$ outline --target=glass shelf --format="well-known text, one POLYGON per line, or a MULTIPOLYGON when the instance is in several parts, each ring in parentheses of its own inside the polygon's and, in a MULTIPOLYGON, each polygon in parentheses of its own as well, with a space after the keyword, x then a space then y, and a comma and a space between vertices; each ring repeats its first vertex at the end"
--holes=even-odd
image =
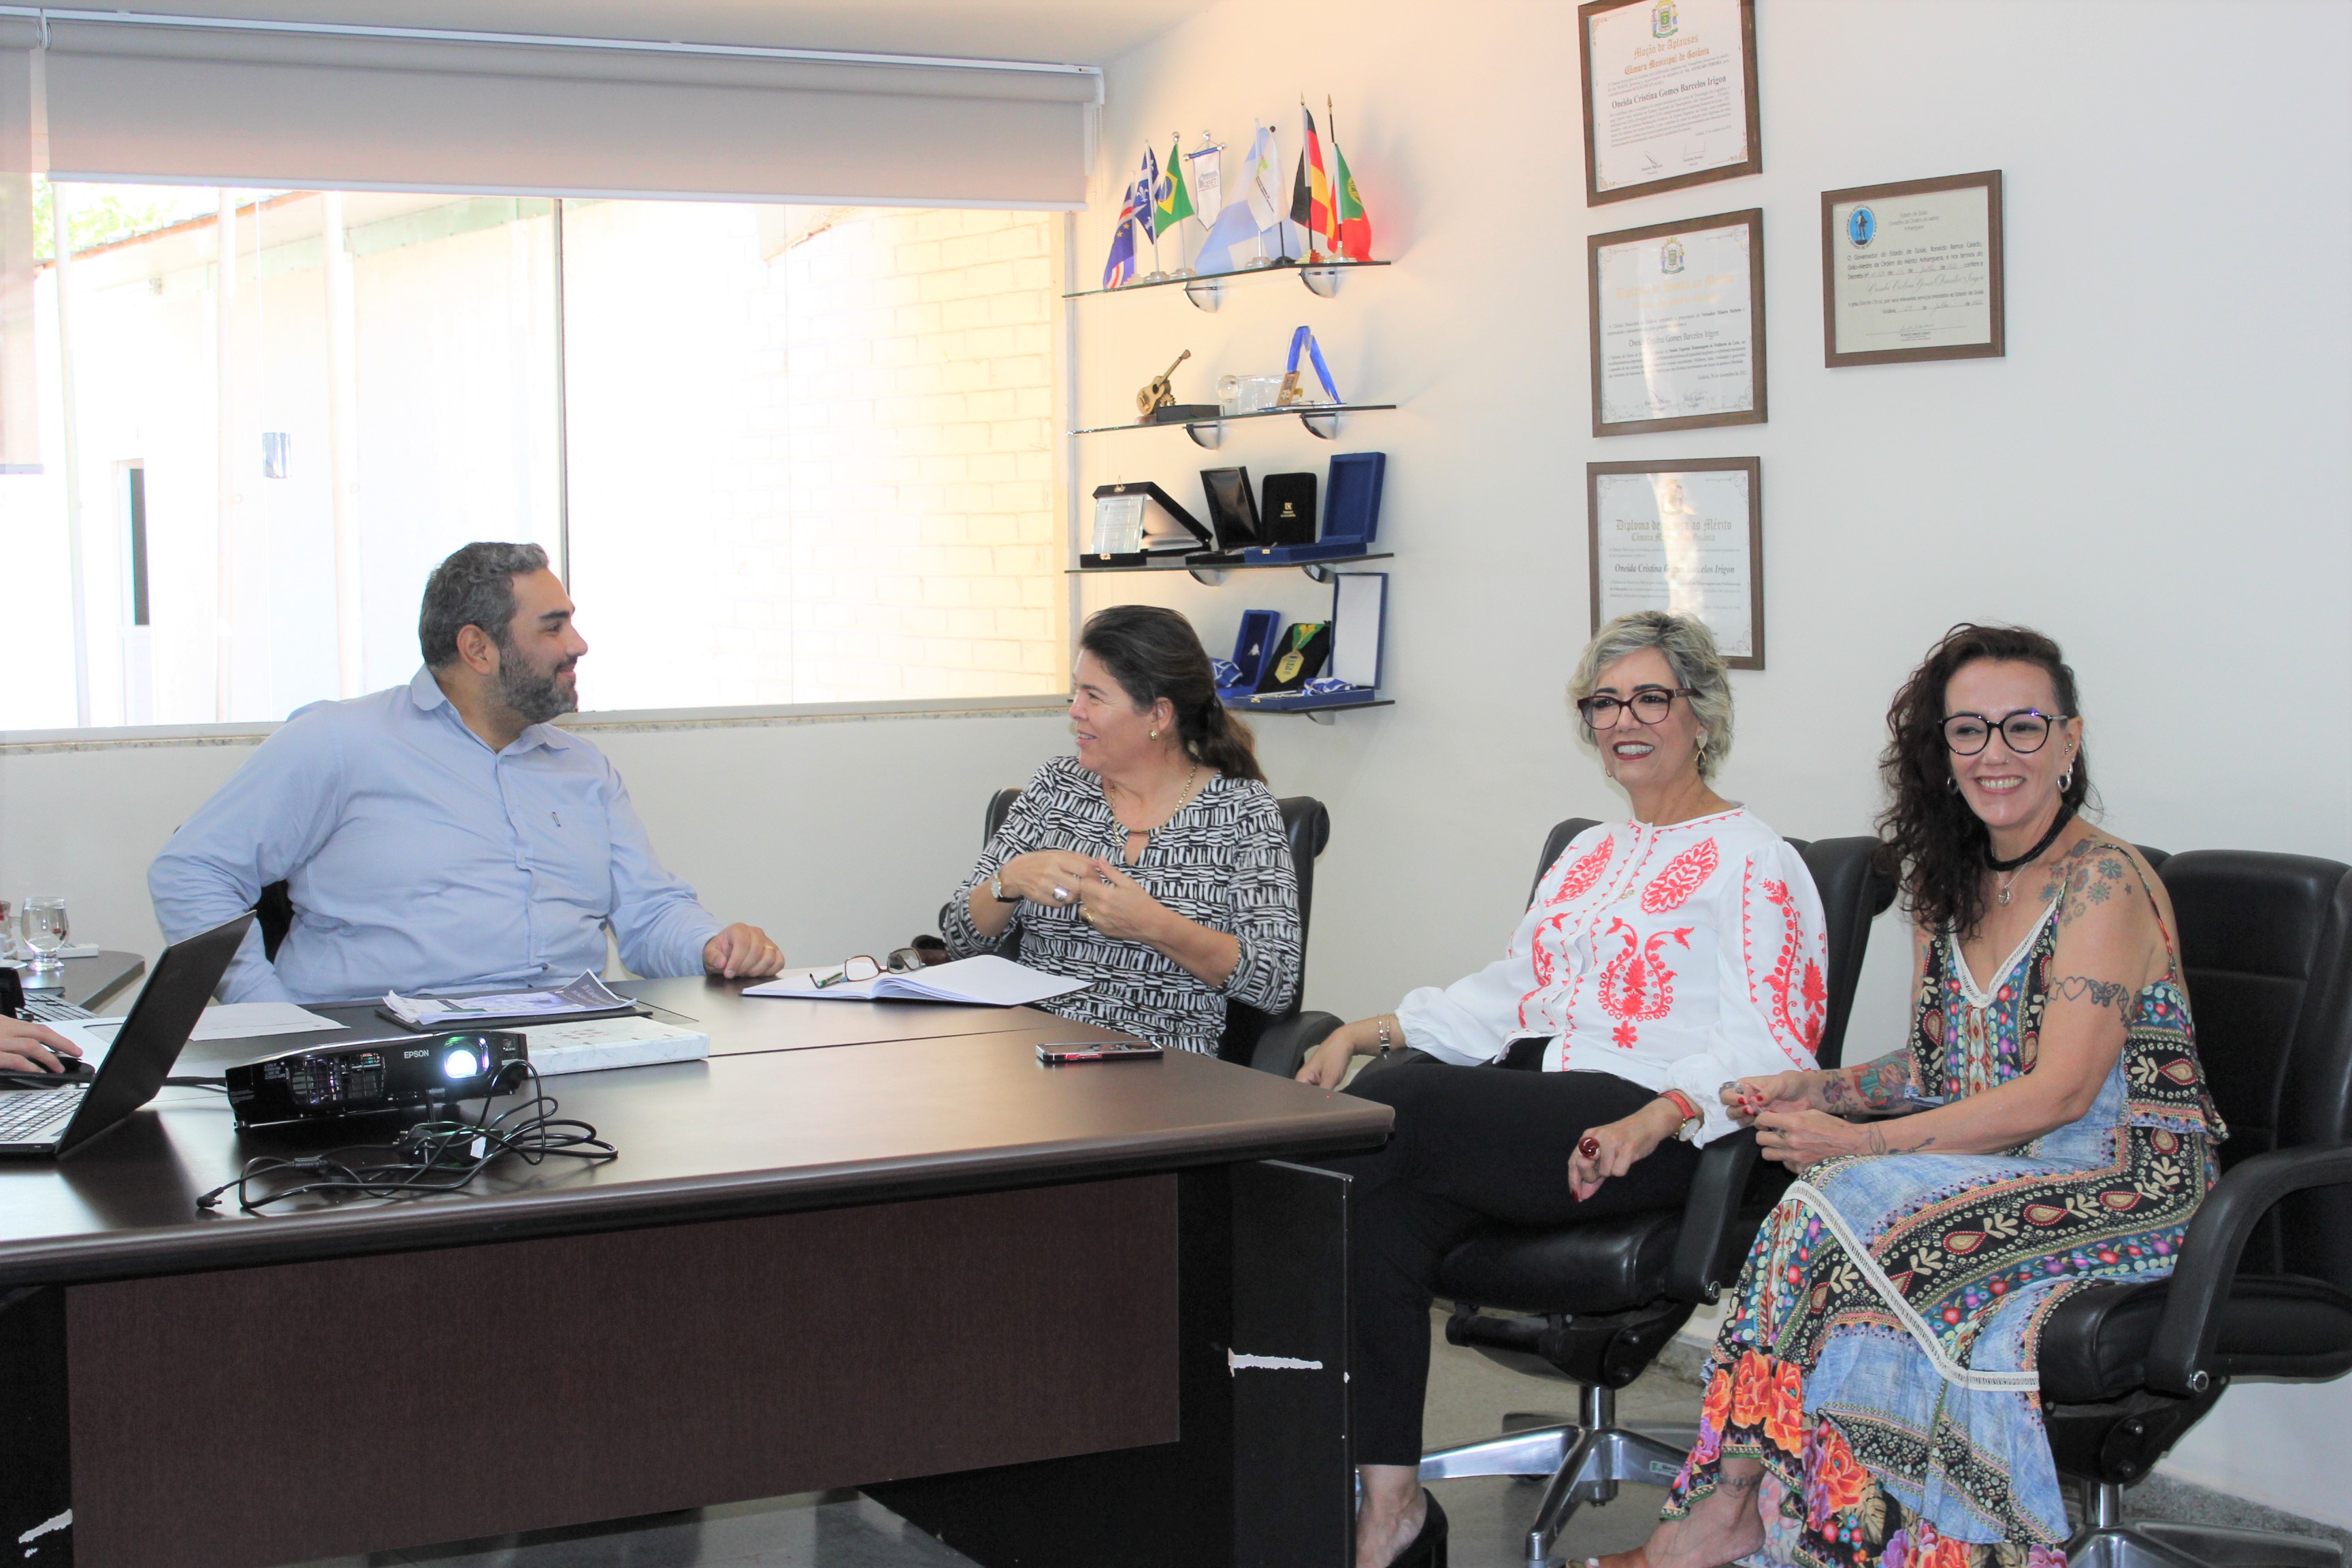
POLYGON ((1329 704, 1314 708, 1294 709, 1275 709, 1257 707, 1246 701, 1228 701, 1223 704, 1229 711, 1254 717, 1302 716, 1327 725, 1339 713, 1395 705, 1394 700, 1375 697, 1365 700, 1329 704))
POLYGON ((1105 426, 1080 428, 1070 432, 1073 437, 1126 431, 1181 428, 1199 446, 1213 450, 1222 444, 1223 426, 1257 419, 1297 417, 1310 433, 1323 439, 1336 439, 1340 415, 1395 409, 1395 404, 1342 404, 1297 405, 1195 420, 1153 423, 1137 421, 1105 426))
POLYGON ((1304 260, 1293 258, 1272 261, 1261 267, 1245 268, 1220 273, 1138 280, 1116 288, 1069 291, 1063 296, 1066 300, 1181 286, 1190 302, 1204 311, 1213 312, 1218 308, 1223 286, 1231 280, 1295 272, 1307 290, 1326 299, 1336 293, 1342 273, 1354 269, 1391 266, 1387 260, 1304 260))
POLYGON ((1136 564, 1086 565, 1066 568, 1066 575, 1147 572, 1186 572, 1206 585, 1217 585, 1228 572, 1299 569, 1313 582, 1328 582, 1333 568, 1368 561, 1392 559, 1392 552, 1377 552, 1305 561, 1193 563, 1176 559, 1136 564))

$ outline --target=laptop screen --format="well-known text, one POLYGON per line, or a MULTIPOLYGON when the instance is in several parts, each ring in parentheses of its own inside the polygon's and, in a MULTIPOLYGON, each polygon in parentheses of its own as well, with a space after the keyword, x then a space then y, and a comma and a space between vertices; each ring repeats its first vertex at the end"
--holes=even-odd
POLYGON ((166 948, 132 1005, 73 1118, 58 1140, 60 1155, 102 1132, 152 1099, 161 1089, 253 921, 250 911, 166 948))

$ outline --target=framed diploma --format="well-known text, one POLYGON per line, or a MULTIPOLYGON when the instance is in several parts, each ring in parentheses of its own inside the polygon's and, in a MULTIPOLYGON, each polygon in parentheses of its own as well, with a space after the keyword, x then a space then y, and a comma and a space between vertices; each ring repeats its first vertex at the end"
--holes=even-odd
POLYGON ((1752 210, 1587 237, 1593 435, 1598 437, 1761 422, 1767 420, 1762 210, 1752 210))
POLYGON ((1711 629, 1728 667, 1748 669, 1765 668, 1759 458, 1739 458, 1587 464, 1591 622, 1593 630, 1619 615, 1643 609, 1661 609, 1698 618, 1711 629))
POLYGON ((1588 0, 1579 7, 1588 206, 1761 172, 1753 0, 1588 0))
POLYGON ((1822 195, 1825 359, 1829 367, 2004 355, 2002 173, 1989 172, 1827 192, 1822 195))

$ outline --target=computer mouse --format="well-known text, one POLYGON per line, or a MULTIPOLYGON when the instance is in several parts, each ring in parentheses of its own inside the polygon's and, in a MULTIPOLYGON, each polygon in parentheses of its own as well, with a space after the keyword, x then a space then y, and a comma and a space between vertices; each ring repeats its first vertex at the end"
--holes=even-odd
POLYGON ((59 1070, 54 1071, 11 1069, 0 1071, 0 1083, 19 1087, 57 1087, 73 1083, 85 1083, 94 1078, 94 1069, 88 1062, 76 1058, 65 1058, 59 1070))

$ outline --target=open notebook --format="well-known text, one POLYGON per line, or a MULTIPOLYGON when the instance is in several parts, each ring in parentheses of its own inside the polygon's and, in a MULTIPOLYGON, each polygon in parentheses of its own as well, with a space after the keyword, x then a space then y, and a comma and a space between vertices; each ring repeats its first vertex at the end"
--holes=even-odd
POLYGON ((814 980, 838 972, 838 966, 791 972, 772 981, 747 988, 743 995, 870 1001, 891 1000, 928 1001, 996 1006, 1021 1005, 1085 989, 1091 982, 1066 979, 992 955, 983 954, 906 973, 887 973, 871 981, 844 982, 819 988, 814 980))

